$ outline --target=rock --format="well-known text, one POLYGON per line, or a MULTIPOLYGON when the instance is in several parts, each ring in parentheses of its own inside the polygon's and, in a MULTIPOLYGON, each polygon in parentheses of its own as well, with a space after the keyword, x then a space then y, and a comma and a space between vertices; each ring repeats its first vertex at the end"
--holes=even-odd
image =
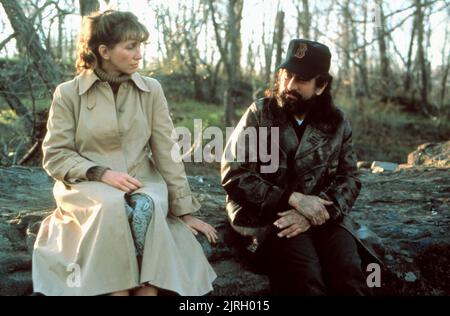
POLYGON ((372 172, 375 173, 379 173, 383 172, 388 171, 392 172, 397 170, 398 166, 398 164, 389 162, 374 161, 371 166, 372 172))
POLYGON ((0 281, 0 296, 24 296, 32 294, 31 270, 28 271, 19 271, 15 273, 1 278, 0 281))
MULTIPOLYGON (((376 174, 370 173, 361 173, 360 178, 364 185, 350 215, 361 225, 369 227, 380 239, 380 243, 385 252, 384 261, 393 275, 386 286, 396 295, 450 295, 450 278, 443 277, 450 271, 450 252, 450 233, 449 229, 450 215, 449 195, 450 189, 450 169, 422 168, 411 167, 397 172, 376 174), (407 282, 403 277, 409 272, 413 272, 418 279, 414 282, 407 282), (439 271, 439 277, 432 271, 439 271)), ((412 279, 410 274, 408 280, 412 279)))
POLYGON ((450 167, 450 140, 446 142, 436 143, 429 143, 418 146, 417 150, 409 154, 407 160, 409 165, 418 166, 448 167, 450 167))
POLYGON ((405 281, 410 282, 415 282, 417 280, 417 276, 412 272, 407 272, 404 277, 405 281))
POLYGON ((370 169, 371 167, 371 162, 365 161, 358 161, 357 164, 357 168, 360 169, 370 169))

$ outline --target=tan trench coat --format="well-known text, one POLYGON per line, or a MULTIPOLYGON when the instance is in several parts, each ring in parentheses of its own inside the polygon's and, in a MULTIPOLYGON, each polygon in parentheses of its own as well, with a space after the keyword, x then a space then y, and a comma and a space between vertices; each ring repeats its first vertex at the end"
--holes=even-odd
POLYGON ((177 216, 197 211, 201 206, 191 194, 183 164, 174 162, 170 153, 174 144, 171 135, 173 128, 164 94, 160 84, 154 79, 133 74, 130 81, 120 85, 116 100, 108 83, 100 81, 92 71, 85 71, 71 81, 61 84, 55 91, 47 126, 48 131, 43 143, 43 167, 56 181, 53 192, 58 208, 42 222, 34 248, 32 272, 34 291, 49 295, 98 295, 135 287, 144 282, 185 295, 202 295, 212 290, 212 283, 216 275, 206 259, 201 247, 189 229, 177 216), (126 172, 141 181, 145 186, 135 191, 147 194, 154 200, 155 210, 147 232, 141 270, 139 271, 133 241, 124 206, 124 192, 100 182, 86 181, 86 171, 95 164, 108 167, 115 171, 126 172))

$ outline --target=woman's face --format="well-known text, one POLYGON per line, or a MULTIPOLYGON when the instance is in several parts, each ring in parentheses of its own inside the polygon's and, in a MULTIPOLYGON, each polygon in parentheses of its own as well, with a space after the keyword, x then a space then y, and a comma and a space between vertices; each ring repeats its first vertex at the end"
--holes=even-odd
POLYGON ((141 50, 141 43, 135 40, 127 40, 118 43, 111 49, 104 45, 100 45, 99 50, 100 56, 102 57, 101 66, 103 70, 109 74, 117 76, 122 74, 126 74, 130 75, 137 71, 139 64, 140 59, 142 59, 141 50))

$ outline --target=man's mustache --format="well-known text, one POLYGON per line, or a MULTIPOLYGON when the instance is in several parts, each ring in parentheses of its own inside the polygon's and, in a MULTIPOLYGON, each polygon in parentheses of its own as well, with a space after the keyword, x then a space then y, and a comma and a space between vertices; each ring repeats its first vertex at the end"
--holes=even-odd
POLYGON ((296 100, 304 100, 303 96, 299 93, 296 91, 286 91, 281 94, 281 97, 286 100, 289 96, 290 97, 296 100))

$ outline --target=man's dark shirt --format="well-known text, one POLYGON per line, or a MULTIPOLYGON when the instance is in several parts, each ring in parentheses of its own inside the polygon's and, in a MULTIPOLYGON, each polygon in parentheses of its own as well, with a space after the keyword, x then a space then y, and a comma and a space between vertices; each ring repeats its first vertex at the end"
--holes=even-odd
MULTIPOLYGON (((299 144, 303 136, 304 132, 306 128, 307 122, 306 117, 300 125, 294 116, 290 113, 286 113, 286 117, 287 117, 289 122, 295 131, 299 144)), ((280 209, 284 211, 285 210, 292 208, 288 203, 290 195, 294 192, 294 188, 288 188, 284 193, 281 198, 280 203, 280 209)), ((294 170, 295 162, 295 150, 288 152, 287 165, 288 170, 294 170)), ((295 177, 295 172, 288 172, 289 179, 289 183, 293 183, 292 181, 292 177, 295 177)))

